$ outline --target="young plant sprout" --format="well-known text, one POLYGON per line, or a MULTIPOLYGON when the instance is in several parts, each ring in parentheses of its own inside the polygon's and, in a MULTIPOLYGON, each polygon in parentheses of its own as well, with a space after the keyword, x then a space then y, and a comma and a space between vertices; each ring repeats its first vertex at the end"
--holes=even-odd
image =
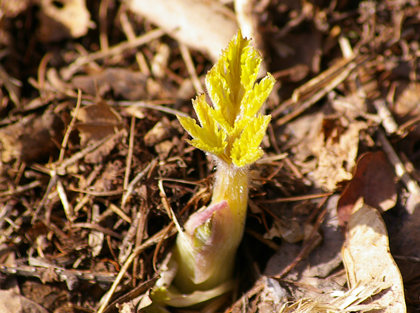
MULTIPOLYGON (((243 38, 240 30, 222 54, 219 60, 206 75, 206 86, 212 105, 207 103, 205 94, 198 95, 192 103, 198 118, 199 126, 194 118, 178 116, 180 123, 193 139, 188 141, 191 145, 212 155, 216 164, 216 172, 212 200, 209 206, 198 211, 190 216, 184 227, 184 232, 180 229, 173 252, 172 261, 177 269, 171 287, 165 290, 165 298, 167 303, 174 306, 183 306, 195 304, 225 292, 232 286, 231 282, 236 252, 243 236, 247 207, 248 193, 249 167, 263 155, 260 145, 272 116, 259 113, 261 108, 272 90, 275 80, 269 72, 258 84, 256 81, 262 60, 259 54, 250 44, 250 40, 243 38), (181 296, 166 292, 176 289, 181 296)), ((162 299, 163 295, 161 290, 154 293, 162 299)))

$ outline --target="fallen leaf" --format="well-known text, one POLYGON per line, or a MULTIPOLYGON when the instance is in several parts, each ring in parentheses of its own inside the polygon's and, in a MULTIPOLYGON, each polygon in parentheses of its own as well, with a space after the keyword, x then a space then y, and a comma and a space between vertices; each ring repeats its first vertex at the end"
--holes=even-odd
POLYGON ((356 287, 356 285, 367 286, 376 282, 381 282, 383 291, 366 301, 372 304, 377 305, 382 308, 374 311, 380 313, 391 313, 406 312, 404 293, 404 289, 401 275, 397 266, 390 252, 387 232, 386 227, 379 212, 374 208, 366 204, 361 199, 355 204, 353 214, 350 219, 348 226, 348 236, 342 250, 342 254, 350 288, 356 287))
POLYGON ((295 243, 300 241, 305 238, 304 229, 303 225, 299 221, 295 219, 290 219, 287 221, 281 220, 283 221, 274 220, 272 226, 266 234, 264 234, 264 238, 268 239, 272 239, 275 237, 282 238, 286 241, 290 243, 295 243))
POLYGON ((332 106, 338 114, 342 115, 351 120, 355 120, 356 118, 361 116, 365 116, 367 110, 367 106, 366 101, 359 93, 353 93, 345 97, 337 96, 332 102, 332 106))
POLYGON ((144 141, 147 146, 153 146, 157 144, 170 137, 171 135, 170 128, 171 128, 169 120, 165 117, 163 117, 161 121, 157 122, 152 129, 150 129, 144 137, 144 141))
MULTIPOLYGON (((407 85, 400 82, 400 87, 401 91, 396 98, 395 104, 393 110, 396 116, 396 120, 399 125, 403 124, 418 117, 420 113, 420 109, 418 105, 420 98, 420 84, 417 82, 412 82, 407 85)), ((419 121, 413 124, 408 135, 411 137, 420 137, 420 132, 419 121)))
POLYGON ((328 191, 335 191, 337 183, 352 178, 351 171, 354 167, 358 150, 359 138, 359 132, 367 127, 366 123, 355 121, 349 124, 348 128, 344 130, 337 126, 334 130, 332 130, 329 137, 325 138, 323 134, 319 135, 316 142, 313 143, 313 151, 316 156, 318 161, 316 169, 312 172, 311 176, 317 186, 319 186, 328 191))
POLYGON ((419 114, 419 108, 417 104, 419 100, 420 86, 419 82, 415 82, 408 84, 408 86, 403 85, 403 89, 398 96, 394 108, 393 106, 394 111, 398 116, 403 117, 408 115, 408 118, 411 118, 419 114))
POLYGON ((420 195, 411 194, 408 199, 405 207, 409 215, 408 217, 400 227, 399 225, 399 230, 394 236, 390 238, 390 247, 401 272, 404 282, 407 294, 407 304, 411 304, 416 305, 420 298, 420 264, 418 260, 420 257, 420 252, 419 248, 420 244, 420 195))
MULTIPOLYGON (((122 120, 119 114, 102 101, 97 102, 99 103, 85 107, 79 108, 76 118, 82 123, 77 123, 75 127, 79 130, 79 134, 81 141, 81 145, 85 147, 90 144, 93 144, 101 140, 110 135, 114 134, 123 127, 122 120)), ((108 155, 115 145, 117 141, 113 140, 112 141, 108 141, 97 149, 85 156, 85 162, 90 163, 100 163, 104 157, 108 155)))
POLYGON ((278 312, 281 307, 287 300, 288 295, 286 291, 280 284, 277 280, 266 276, 262 276, 255 285, 258 286, 258 284, 262 285, 263 289, 260 293, 260 298, 258 304, 258 312, 263 313, 274 312, 278 312))
POLYGON ((15 293, 15 292, 7 290, 0 290, 0 312, 15 313, 24 313, 28 312, 35 313, 48 313, 48 311, 36 303, 21 295, 15 293))
POLYGON ((61 142, 63 125, 61 120, 51 111, 46 111, 41 116, 29 115, 21 119, 17 123, 12 124, 0 129, 0 149, 1 161, 6 162, 10 162, 16 159, 25 162, 34 162, 59 151, 56 143, 61 142))
POLYGON ((130 10, 144 17, 166 31, 169 35, 191 47, 208 54, 215 61, 218 59, 222 50, 237 31, 237 26, 233 12, 231 12, 231 18, 225 13, 230 11, 216 1, 173 0, 172 1, 160 0, 153 1, 153 4, 147 0, 131 0, 126 2, 130 10))
POLYGON ((395 206, 397 198, 397 194, 395 182, 395 174, 384 153, 380 151, 375 153, 369 152, 362 155, 358 158, 356 169, 352 179, 347 185, 340 198, 337 205, 337 212, 341 227, 346 225, 352 214, 353 206, 360 197, 364 198, 365 203, 381 211, 385 211, 395 206))
POLYGON ((86 7, 85 0, 41 0, 40 3, 39 20, 40 24, 38 32, 40 41, 44 42, 59 41, 65 38, 77 38, 85 35, 88 31, 89 27, 92 22, 90 20, 90 14, 86 7))
MULTIPOLYGON (((329 199, 326 205, 328 210, 323 223, 320 227, 320 231, 323 235, 323 239, 320 243, 310 254, 307 258, 300 261, 284 278, 287 281, 294 287, 289 289, 294 299, 308 298, 321 300, 326 303, 330 303, 334 299, 333 292, 343 292, 346 279, 333 274, 342 262, 341 249, 344 239, 340 231, 335 210, 338 196, 334 196, 329 199)), ((264 272, 267 276, 275 276, 282 272, 286 267, 292 264, 303 248, 301 245, 283 242, 280 249, 276 253, 269 261, 264 272)))
POLYGON ((301 170, 315 185, 329 191, 335 191, 339 182, 351 179, 352 175, 351 172, 355 166, 359 143, 359 134, 361 130, 366 129, 367 125, 364 121, 352 121, 350 122, 345 119, 327 117, 322 111, 318 113, 304 116, 286 125, 286 129, 282 136, 288 136, 287 140, 285 144, 291 147, 291 152, 295 154, 295 159, 302 168, 301 170))
POLYGON ((169 140, 165 140, 155 145, 155 149, 159 156, 159 159, 163 161, 166 160, 170 152, 174 146, 173 142, 169 140))
POLYGON ((147 77, 145 74, 121 68, 109 68, 102 71, 102 72, 90 75, 79 75, 74 77, 71 82, 75 89, 80 89, 85 93, 96 96, 99 91, 99 96, 103 96, 107 91, 112 90, 115 96, 124 98, 125 99, 133 101, 144 99, 147 95, 146 88, 145 88, 147 77))

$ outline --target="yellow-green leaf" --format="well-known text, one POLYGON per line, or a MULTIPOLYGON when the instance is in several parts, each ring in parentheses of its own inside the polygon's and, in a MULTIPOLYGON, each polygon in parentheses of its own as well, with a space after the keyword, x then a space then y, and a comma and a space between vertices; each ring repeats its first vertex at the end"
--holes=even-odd
POLYGON ((263 151, 259 146, 264 136, 269 122, 270 122, 271 116, 260 115, 254 119, 247 125, 239 138, 235 140, 231 152, 231 158, 233 162, 236 166, 241 167, 251 164, 257 160, 263 155, 263 151))
POLYGON ((242 107, 243 111, 241 115, 250 117, 256 115, 260 110, 262 106, 271 92, 273 87, 275 83, 275 79, 272 75, 268 73, 269 74, 257 84, 255 84, 253 89, 249 91, 242 101, 242 107))
POLYGON ((194 138, 189 143, 197 148, 221 157, 227 144, 226 139, 226 134, 220 131, 212 116, 211 112, 212 110, 206 102, 204 93, 197 97, 193 102, 194 108, 197 114, 201 127, 200 127, 193 118, 177 116, 183 128, 194 138))
POLYGON ((189 143, 198 148, 213 154, 230 164, 234 163, 238 166, 244 166, 251 163, 261 157, 263 151, 258 147, 265 133, 269 117, 256 117, 271 91, 275 82, 273 76, 269 74, 257 84, 256 80, 262 60, 260 55, 250 44, 250 40, 243 38, 239 30, 237 35, 232 39, 218 61, 206 75, 206 85, 208 93, 212 102, 212 107, 207 103, 204 95, 199 96, 193 103, 200 125, 196 124, 193 119, 180 118, 180 122, 193 138, 189 143))

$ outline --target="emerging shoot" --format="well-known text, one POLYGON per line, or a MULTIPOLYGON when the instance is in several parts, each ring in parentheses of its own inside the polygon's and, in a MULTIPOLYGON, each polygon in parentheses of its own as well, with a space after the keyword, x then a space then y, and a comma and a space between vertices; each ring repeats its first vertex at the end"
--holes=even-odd
MULTIPOLYGON (((174 248, 172 261, 176 264, 177 270, 171 286, 167 289, 176 288, 183 300, 175 304, 168 292, 165 303, 176 306, 192 305, 224 293, 230 288, 236 252, 243 236, 247 207, 249 166, 263 155, 260 145, 272 116, 259 113, 261 108, 272 90, 275 80, 269 72, 258 84, 256 80, 262 60, 259 54, 250 44, 250 40, 243 38, 239 30, 219 59, 206 76, 206 86, 212 105, 207 103, 205 94, 198 95, 192 102, 198 118, 199 126, 194 118, 178 116, 181 126, 193 137, 188 142, 195 147, 213 155, 217 169, 211 205, 191 215, 184 227, 185 231, 180 230, 174 248), (187 294, 196 296, 186 301, 187 294), (209 296, 202 296, 207 292, 209 296)), ((160 289, 160 299, 162 294, 160 289)))

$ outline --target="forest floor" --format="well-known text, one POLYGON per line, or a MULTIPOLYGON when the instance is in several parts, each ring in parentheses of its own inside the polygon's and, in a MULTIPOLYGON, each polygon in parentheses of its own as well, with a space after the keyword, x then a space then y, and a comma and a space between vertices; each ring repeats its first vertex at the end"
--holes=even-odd
MULTIPOLYGON (((191 99, 205 90, 205 76, 239 27, 263 56, 265 68, 277 81, 264 109, 272 118, 262 145, 265 155, 251 167, 249 203, 245 234, 238 252, 234 291, 197 311, 206 312, 417 312, 420 308, 420 150, 420 62, 420 2, 416 0, 354 1, 291 0, 239 1, 157 0, 146 6, 142 1, 28 0, 0 1, 0 312, 136 312, 142 309, 175 239, 174 215, 182 225, 191 214, 210 202, 215 168, 211 157, 187 144, 188 135, 181 127, 175 115, 194 116, 191 99)), ((183 312, 187 309, 167 308, 171 312, 183 312)))

